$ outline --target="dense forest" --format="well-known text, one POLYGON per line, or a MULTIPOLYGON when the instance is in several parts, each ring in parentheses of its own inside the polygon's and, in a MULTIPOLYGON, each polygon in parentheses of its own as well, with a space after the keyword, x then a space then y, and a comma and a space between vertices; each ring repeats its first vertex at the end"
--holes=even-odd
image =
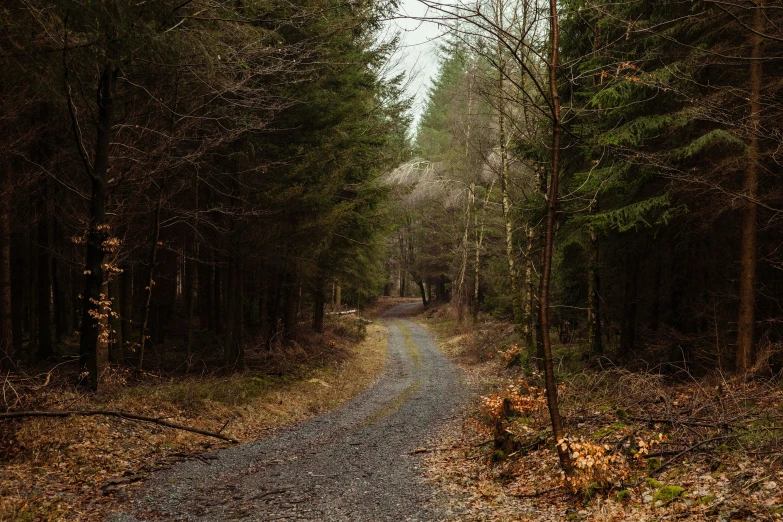
MULTIPOLYGON (((468 2, 417 0, 427 8, 417 22, 442 26, 437 70, 419 115, 397 60, 403 46, 388 24, 401 16, 398 2, 319 0, 6 1, 0 9, 0 362, 14 400, 3 398, 2 420, 25 416, 14 382, 48 386, 54 374, 60 386, 99 396, 113 371, 122 370, 130 386, 161 378, 252 375, 269 370, 259 362, 294 345, 304 361, 312 343, 334 343, 333 332, 364 331, 368 322, 355 312, 386 297, 418 298, 424 308, 442 310, 457 331, 477 336, 494 327, 507 362, 542 390, 549 425, 544 439, 566 477, 585 476, 575 441, 574 396, 562 397, 569 372, 653 372, 673 388, 684 381, 734 383, 779 380, 783 359, 783 7, 769 0, 479 0, 468 2), (341 314, 356 314, 347 328, 341 314)), ((524 450, 507 441, 514 404, 527 401, 516 391, 498 402, 494 446, 514 455, 524 450)), ((701 416, 691 425, 708 427, 701 416)))
POLYGON ((778 371, 781 366, 780 296, 783 289, 780 173, 783 33, 780 7, 759 2, 552 1, 550 5, 522 0, 457 5, 426 0, 434 18, 452 20, 453 27, 441 52, 441 66, 416 133, 415 159, 398 167, 389 179, 408 190, 403 200, 408 215, 397 237, 397 264, 421 286, 423 295, 435 284, 434 296, 450 299, 461 322, 482 312, 513 319, 525 350, 519 357, 544 369, 555 438, 561 439, 550 336, 557 336, 558 343, 581 345, 588 365, 622 364, 629 368, 658 368, 667 373, 778 371))
POLYGON ((467 310, 513 317, 535 358, 538 322, 541 286, 547 257, 552 256, 549 316, 564 342, 584 342, 590 356, 608 355, 627 360, 669 361, 699 369, 746 370, 780 344, 781 244, 780 144, 781 48, 779 8, 743 2, 565 2, 560 7, 558 57, 552 54, 548 12, 530 2, 497 2, 469 10, 431 3, 433 9, 460 20, 443 49, 441 66, 415 137, 416 159, 400 166, 390 177, 397 185, 417 187, 404 197, 408 215, 397 240, 402 269, 429 287, 445 276, 449 292, 462 318, 467 310), (547 206, 555 204, 553 251, 547 253, 547 206), (553 155, 559 155, 558 179, 552 180, 553 155))
POLYGON ((387 191, 378 176, 399 161, 405 150, 408 120, 398 78, 389 78, 384 68, 396 43, 376 38, 385 7, 373 3, 165 2, 68 2, 7 2, 2 9, 2 171, 0 327, 4 367, 11 368, 65 354, 74 334, 78 336, 81 381, 92 390, 98 387, 98 367, 105 364, 162 365, 153 348, 175 338, 179 353, 164 364, 182 367, 195 354, 241 370, 246 345, 292 336, 303 301, 313 310, 313 328, 322 330, 325 297, 338 285, 352 302, 370 294, 380 278, 382 235, 388 221, 383 204, 387 191))

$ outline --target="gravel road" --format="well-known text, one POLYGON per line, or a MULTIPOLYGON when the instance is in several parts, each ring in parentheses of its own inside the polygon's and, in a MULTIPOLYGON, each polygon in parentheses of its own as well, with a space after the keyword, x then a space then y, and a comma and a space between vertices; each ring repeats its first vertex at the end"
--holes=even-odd
POLYGON ((449 515, 441 509, 446 504, 430 488, 422 477, 420 455, 410 453, 417 447, 425 446, 447 419, 452 417, 464 395, 456 369, 436 348, 430 334, 420 326, 404 318, 422 305, 408 302, 391 308, 381 318, 390 330, 386 367, 376 384, 339 409, 277 434, 268 439, 214 452, 209 459, 184 462, 156 475, 142 487, 133 503, 109 518, 112 522, 128 522, 145 520, 254 521, 292 520, 325 521, 436 521, 449 515))

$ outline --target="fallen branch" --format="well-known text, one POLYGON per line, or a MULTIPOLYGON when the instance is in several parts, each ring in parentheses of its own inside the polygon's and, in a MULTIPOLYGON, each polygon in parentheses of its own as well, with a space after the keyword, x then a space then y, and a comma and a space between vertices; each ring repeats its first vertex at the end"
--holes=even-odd
POLYGON ((96 416, 98 415, 116 417, 124 419, 152 423, 175 429, 182 430, 220 439, 237 444, 239 441, 233 438, 217 433, 171 422, 163 419, 139 415, 127 412, 115 410, 73 410, 71 411, 24 411, 5 413, 0 413, 0 420, 33 417, 59 417, 82 416, 96 416))

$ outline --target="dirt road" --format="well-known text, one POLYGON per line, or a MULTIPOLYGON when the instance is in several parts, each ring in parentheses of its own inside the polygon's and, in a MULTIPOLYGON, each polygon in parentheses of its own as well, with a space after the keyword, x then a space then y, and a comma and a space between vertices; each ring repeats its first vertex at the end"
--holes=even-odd
POLYGON ((157 475, 143 486, 133 504, 129 504, 126 512, 113 515, 109 520, 119 522, 148 520, 251 521, 293 520, 326 521, 435 521, 448 516, 440 507, 446 504, 436 497, 422 478, 420 455, 410 453, 417 447, 425 446, 445 420, 452 416, 463 395, 455 367, 436 349, 430 333, 405 317, 422 305, 407 303, 392 307, 382 318, 389 328, 389 347, 386 368, 377 383, 341 408, 265 440, 215 452, 208 459, 185 462, 157 475))

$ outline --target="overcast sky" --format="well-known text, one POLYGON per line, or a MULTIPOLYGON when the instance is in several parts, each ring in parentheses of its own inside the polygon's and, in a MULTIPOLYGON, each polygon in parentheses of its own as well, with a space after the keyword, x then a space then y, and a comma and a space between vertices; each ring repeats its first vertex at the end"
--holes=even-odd
POLYGON ((422 113, 426 99, 427 91, 437 70, 437 50, 444 30, 434 23, 417 21, 401 17, 421 17, 427 15, 427 8, 418 0, 401 0, 399 11, 400 18, 387 22, 387 29, 389 38, 394 32, 401 32, 401 47, 393 63, 393 73, 405 72, 409 80, 407 91, 409 95, 415 98, 413 112, 416 122, 422 113))

